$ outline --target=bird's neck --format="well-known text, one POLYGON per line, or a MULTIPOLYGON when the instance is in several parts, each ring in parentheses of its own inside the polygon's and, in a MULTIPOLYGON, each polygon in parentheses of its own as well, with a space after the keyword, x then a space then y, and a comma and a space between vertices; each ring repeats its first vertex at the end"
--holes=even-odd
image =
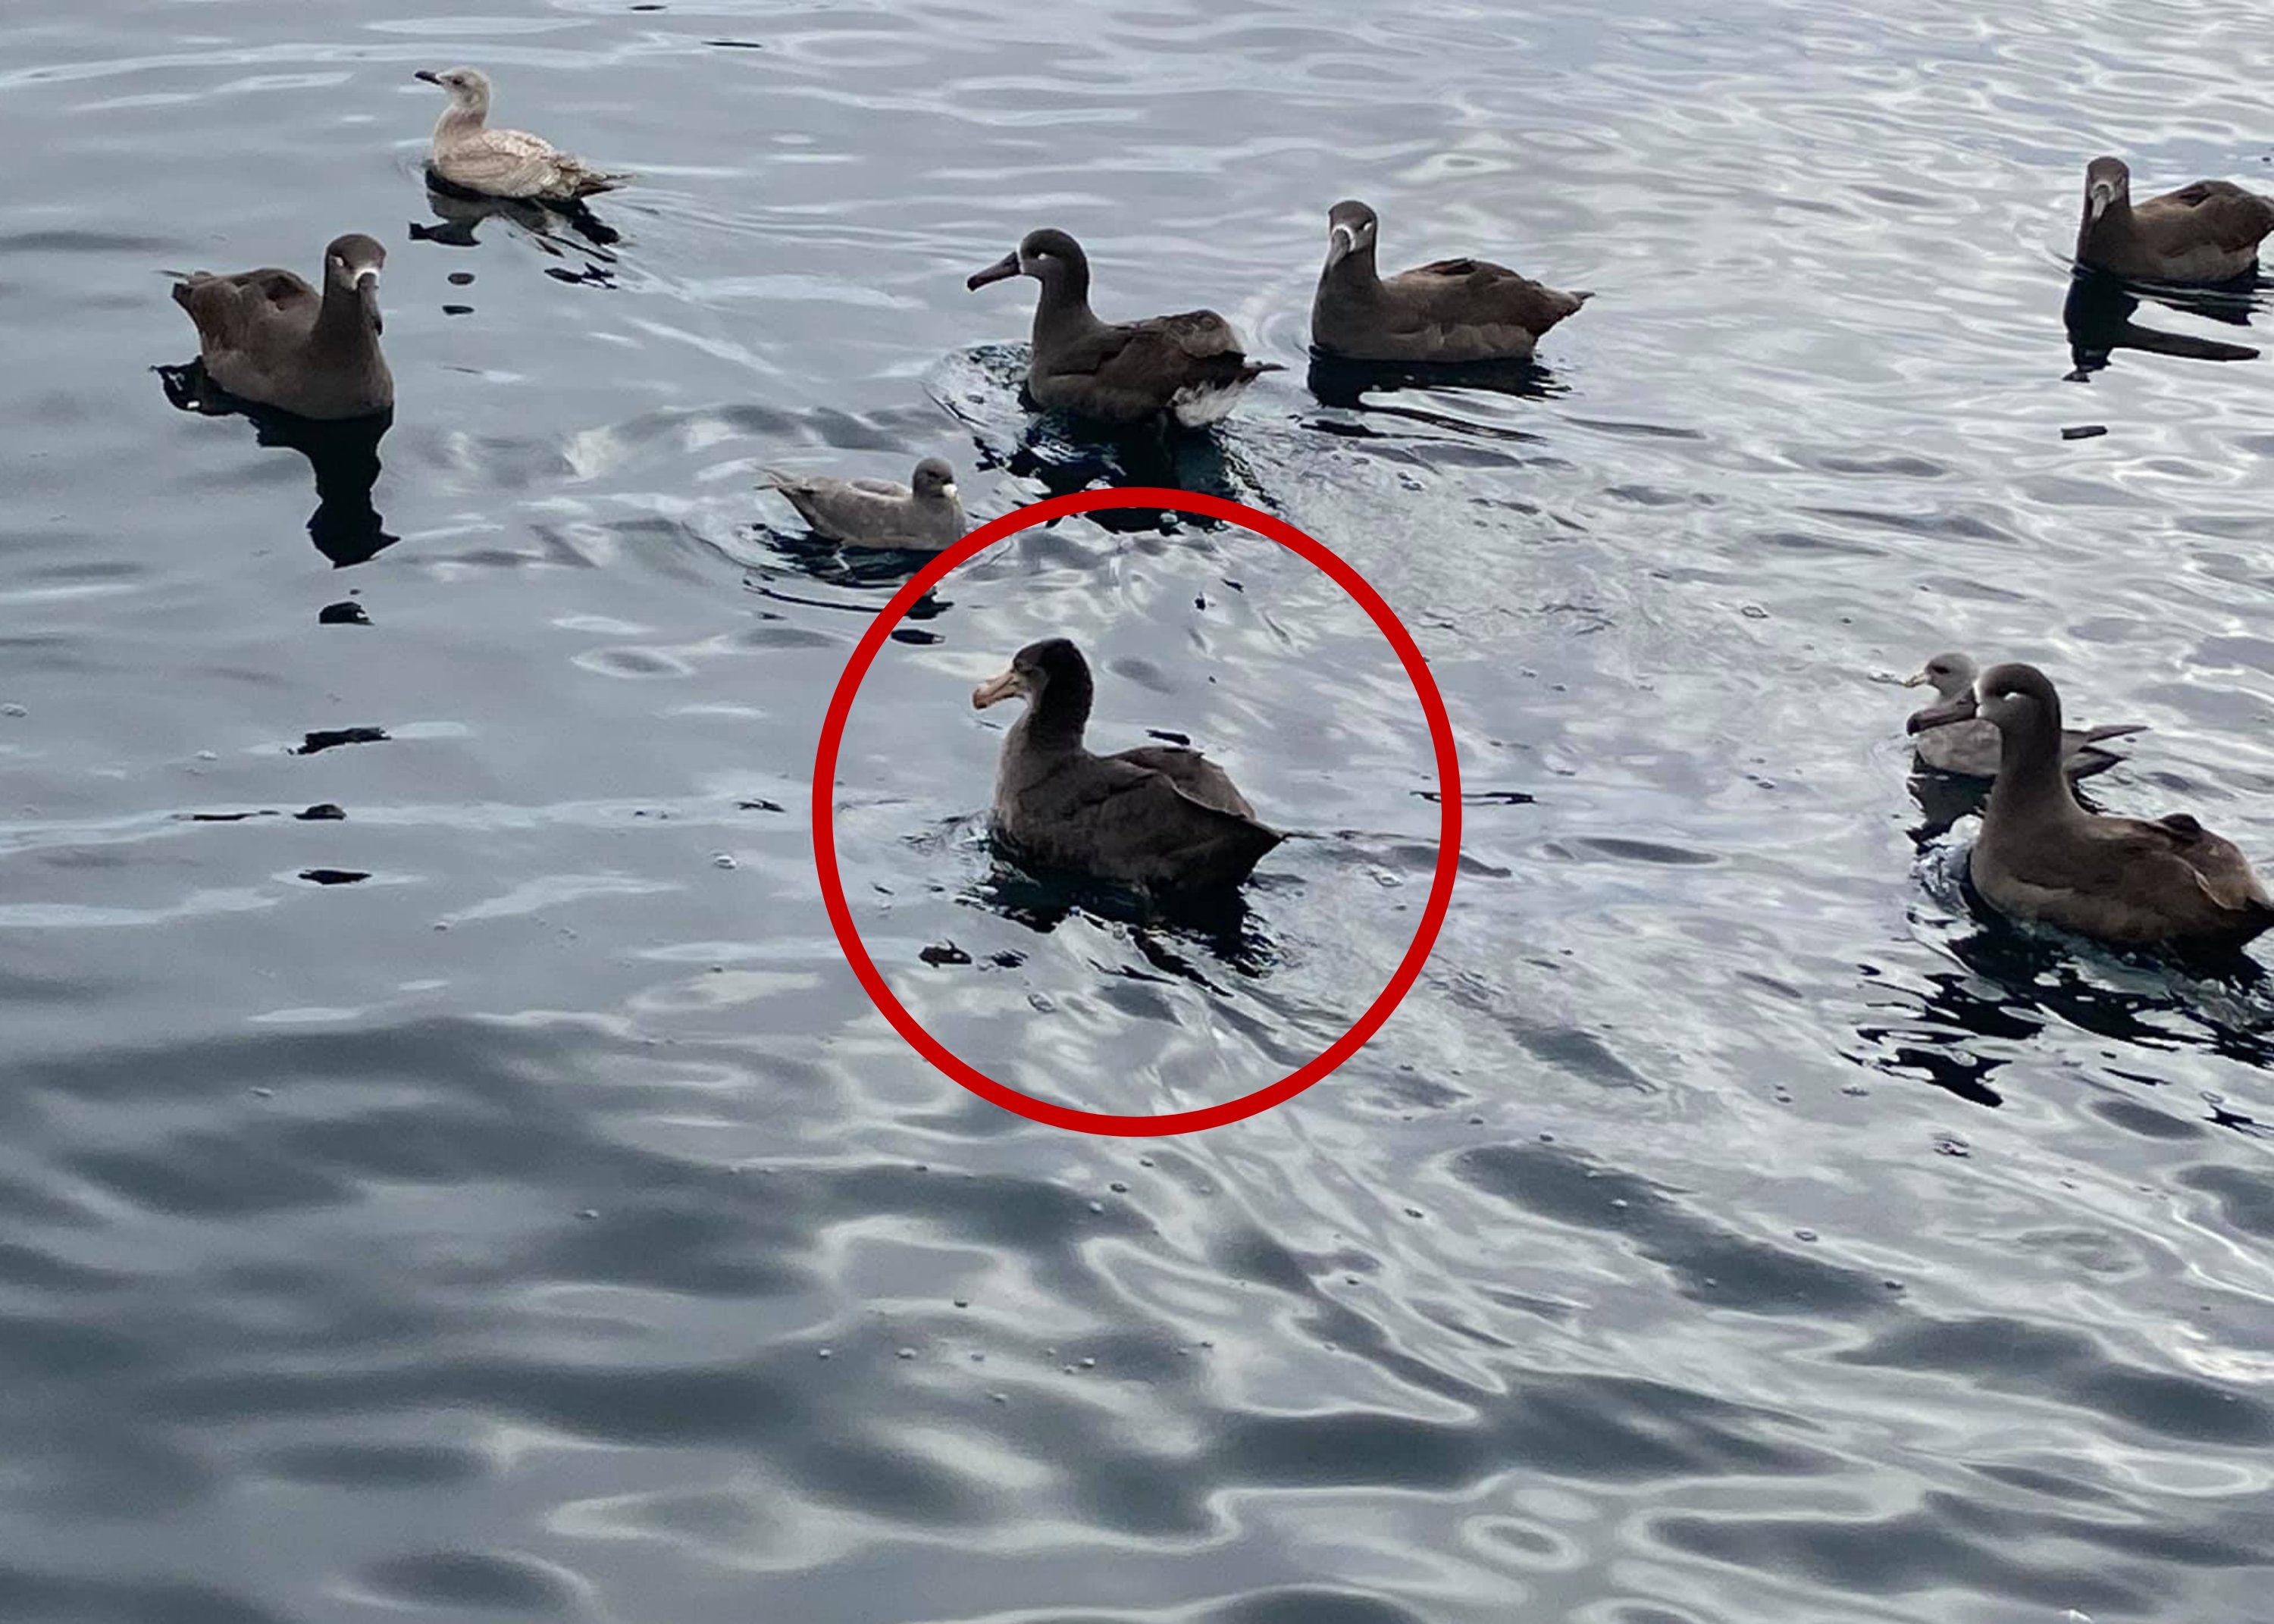
POLYGON ((2097 220, 2093 219, 2088 202, 2082 215, 2074 258, 2082 260, 2088 258, 2087 248, 2096 242, 2111 243, 2128 241, 2135 233, 2135 222, 2128 197, 2119 197, 2110 202, 2097 220))
POLYGON ((2050 816, 2057 819, 2086 816, 2076 801, 2062 760, 2063 733, 2057 719, 2050 726, 2029 731, 2001 731, 1999 766, 1986 812, 1986 821, 1994 824, 2027 813, 2040 818, 2050 816))
POLYGON ((358 290, 328 277, 311 339, 318 347, 343 350, 375 346, 376 339, 358 290))
POLYGON ((1333 266, 1331 274, 1335 280, 1355 290, 1369 292, 1381 286, 1374 245, 1370 244, 1363 248, 1352 249, 1333 266))
POLYGON ((486 124, 486 103, 463 105, 454 102, 445 109, 439 118, 433 132, 433 141, 439 147, 481 131, 486 124))
POLYGON ((1080 751, 1093 702, 1094 689, 1087 673, 1055 675, 1040 696, 1030 703, 1016 727, 1023 730, 1026 742, 1032 747, 1053 752, 1080 751))
POLYGON ((1086 267, 1067 267, 1042 282, 1034 323, 1034 341, 1039 345, 1052 337, 1081 336, 1101 325, 1088 303, 1089 276, 1086 267))

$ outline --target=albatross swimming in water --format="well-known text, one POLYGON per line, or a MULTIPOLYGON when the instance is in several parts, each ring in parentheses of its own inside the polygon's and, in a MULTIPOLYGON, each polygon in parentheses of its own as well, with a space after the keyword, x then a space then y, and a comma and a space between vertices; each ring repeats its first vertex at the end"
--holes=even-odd
POLYGON ((972 703, 982 709, 1016 695, 1028 705, 1004 741, 992 804, 995 835, 1016 853, 1036 862, 1159 892, 1238 884, 1284 837, 1258 821, 1253 808, 1221 768, 1193 749, 1163 746, 1141 747, 1103 757, 1089 752, 1082 741, 1095 692, 1088 665, 1072 641, 1058 636, 1032 643, 1018 651, 1008 670, 974 690, 972 703))
POLYGON ((1327 355, 1355 360, 1446 364, 1529 360, 1541 335, 1577 311, 1592 294, 1559 291, 1492 262, 1466 258, 1437 261, 1383 279, 1376 266, 1376 213, 1362 201, 1344 200, 1329 210, 1329 251, 1315 291, 1312 314, 1312 343, 1327 355))
POLYGON ((210 380, 237 399, 316 420, 346 420, 388 411, 393 405, 393 380, 378 341, 382 325, 376 290, 386 256, 382 245, 366 235, 350 234, 335 238, 325 250, 322 293, 290 270, 269 267, 226 275, 197 271, 181 276, 171 294, 198 328, 201 362, 210 380))
POLYGON ((2079 804, 2061 763, 2061 712, 2057 691, 2040 670, 2022 664, 2000 664, 1981 673, 1969 692, 1910 718, 1911 732, 1978 716, 1992 723, 2001 736, 2001 763, 1969 861, 1969 876, 1981 896, 2008 916, 2050 924, 2113 944, 2217 951, 2238 949, 2274 923, 2274 903, 2240 849, 2182 812, 2151 820, 2097 814, 2079 804))
POLYGON ((439 71, 419 70, 413 77, 448 90, 451 101, 434 127, 428 166, 443 181, 476 194, 566 206, 620 185, 629 176, 600 170, 527 132, 486 127, 493 88, 486 73, 469 66, 439 71))
POLYGON ((2077 262, 2129 280, 2213 285, 2242 277, 2257 268, 2259 243, 2274 230, 2274 201, 2225 181, 2202 180, 2135 204, 2130 199, 2128 167, 2119 158, 2102 155, 2088 165, 2085 197, 2074 253, 2077 262))
POLYGON ((967 279, 971 289, 1023 274, 1041 283, 1033 326, 1028 389, 1036 403, 1112 425, 1166 425, 1195 429, 1228 416, 1238 398, 1262 372, 1283 370, 1277 364, 1248 359, 1238 333, 1220 313, 1205 309, 1112 325, 1101 320, 1088 305, 1089 266, 1081 244, 1064 231, 1046 229, 1030 231, 1011 254, 967 279))

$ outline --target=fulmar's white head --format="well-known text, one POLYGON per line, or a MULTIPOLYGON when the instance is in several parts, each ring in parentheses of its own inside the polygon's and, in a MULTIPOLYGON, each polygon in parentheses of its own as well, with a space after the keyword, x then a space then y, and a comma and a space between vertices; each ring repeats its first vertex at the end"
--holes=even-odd
POLYGON ((1972 688, 1977 674, 1977 663, 1967 654, 1953 652, 1936 655, 1916 673, 1904 681, 1904 687, 1931 686, 1942 701, 1950 701, 1972 688))

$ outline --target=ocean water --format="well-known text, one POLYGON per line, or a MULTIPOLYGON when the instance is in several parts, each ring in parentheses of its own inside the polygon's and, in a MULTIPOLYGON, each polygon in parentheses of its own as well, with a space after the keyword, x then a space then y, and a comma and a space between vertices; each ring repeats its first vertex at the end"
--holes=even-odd
MULTIPOLYGON (((2274 861, 2274 421, 2263 298, 2074 304, 2066 256, 2087 157, 2124 153, 2142 191, 2215 174, 2270 188, 2262 34, 2246 15, 2168 4, 1537 6, 599 4, 91 0, 0 18, 1 302, 13 358, 0 391, 0 1616, 15 1624, 265 1624, 553 1618, 584 1624, 2004 1624, 2074 1618, 2263 1624, 2274 1568, 2274 991, 2019 933, 1977 912, 1960 884, 1968 803, 1910 778, 1900 678, 1946 647, 2041 662, 2083 721, 2149 724, 2092 794, 2112 810, 2185 810, 2274 861), (1037 1126, 971 1097, 912 1053, 855 982, 822 909, 807 815, 819 720, 856 639, 908 569, 817 547, 756 483, 767 467, 896 477, 945 455, 977 515, 1139 475, 1229 495, 1300 525, 1366 575, 1420 643, 1459 738, 1465 842, 1449 917, 1415 990, 1357 1059, 1288 1106, 1204 1136, 1100 1139, 1037 1126), (963 282, 1042 223, 1084 240, 1108 318, 1212 304, 1276 363, 1222 432, 1145 470, 1029 425, 1014 392, 1032 289, 963 282), (340 231, 377 236, 397 411, 384 435, 298 446, 174 403, 195 340, 159 272, 315 264, 340 231), (1475 252, 1598 297, 1497 387, 1344 387, 1306 367, 1306 311, 1335 199, 1376 206, 1385 266, 1475 252), (429 199, 419 166, 440 96, 410 73, 462 62, 497 79, 497 116, 639 177, 598 205, 608 237, 429 199)), ((1441 792, 1414 691, 1364 613, 1302 560, 1239 529, 1138 514, 1034 529, 954 573, 886 643, 851 713, 834 799, 850 910, 896 995, 972 1064, 1033 1094, 1113 1113, 1181 1110, 1271 1082, 1348 1027, 1412 941, 1438 853, 1441 792), (983 826, 1005 716, 968 698, 1024 641, 1074 635, 1099 667, 1098 743, 1191 739, 1291 832, 1226 919, 1160 921, 1035 883, 990 855, 983 826)))

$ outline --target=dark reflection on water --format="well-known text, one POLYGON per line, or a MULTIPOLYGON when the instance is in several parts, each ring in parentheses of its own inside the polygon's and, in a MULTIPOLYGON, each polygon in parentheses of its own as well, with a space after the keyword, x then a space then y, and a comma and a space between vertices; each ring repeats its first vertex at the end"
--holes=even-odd
MULTIPOLYGON (((1025 390, 1026 345, 988 345, 947 357, 926 378, 927 393, 970 431, 980 468, 998 469, 1034 486, 1033 497, 1059 496, 1101 487, 1142 486, 1192 492, 1269 509, 1275 507, 1231 436, 1218 432, 1171 432, 1155 425, 1118 431, 1035 406, 1025 390)), ((1209 515, 1147 507, 1101 509, 1088 516, 1097 525, 1120 532, 1146 533, 1187 525, 1204 530, 1221 529, 1224 523, 1209 515)))
MULTIPOLYGON (((2112 812, 2186 811, 2274 857, 2274 606, 2263 372, 2263 294, 2072 282, 2077 165, 2116 142, 2141 176, 2262 177, 2266 103, 2255 17, 2169 4, 1856 6, 1215 7, 573 5, 278 8, 94 0, 0 12, 0 131, 20 154, 0 243, 10 477, 0 488, 0 1619, 50 1624, 273 1624, 409 1618, 1169 1624, 2014 1624, 2028 1619, 2260 1620, 2268 1590, 2273 996, 2255 972, 2136 961, 1999 921, 1959 878, 1977 787, 1919 780, 1882 673, 1954 647, 2043 664, 2084 714, 2150 724, 2090 793, 2112 812), (809 782, 824 710, 860 631, 921 560, 820 549, 753 487, 769 465, 897 477, 940 455, 981 517, 1066 490, 1161 482, 1264 507, 1332 546, 1397 610, 1446 698, 1468 787, 1459 883, 1434 956, 1373 1044, 1296 1101, 1218 1133, 1171 1140, 1060 1135, 974 1099, 915 1058, 852 979, 817 895, 809 782), (182 346, 161 267, 288 263, 355 228, 382 235, 395 422, 358 447, 162 410, 147 372, 182 346), (972 298, 964 274, 1045 217, 1091 247, 1111 312, 1215 307, 1277 363, 1217 434, 1106 442, 1022 402, 1024 310, 972 298), (1416 261, 1487 240, 1601 293, 1526 369, 1453 376, 1306 367, 1319 210, 1353 192, 1395 209, 1416 261), (495 75, 501 117, 640 173, 589 222, 425 194, 418 170, 433 110, 403 71, 448 58, 495 75)), ((852 922, 902 1004, 975 1068, 1037 1096, 1126 1114, 1191 1109, 1286 1077, 1349 1029, 1412 940, 1435 861, 1442 793, 1412 692, 1370 622, 1299 560, 1233 527, 1148 510, 1034 526, 959 569, 900 627, 867 675, 825 792, 852 922), (1201 743, 1291 838, 1213 918, 1173 917, 1004 863, 981 837, 1000 738, 968 700, 1015 648, 1057 632, 1111 672, 1111 731, 1201 743)))
POLYGON ((1155 968, 1217 991, 1206 966, 1176 951, 1180 941, 1223 970, 1254 978, 1268 974, 1276 961, 1276 950, 1239 888, 1221 888, 1156 896, 1006 859, 998 861, 966 893, 967 899, 1041 934, 1050 934, 1077 915, 1130 927, 1127 938, 1155 968))
POLYGON ((1570 393, 1547 367, 1532 361, 1447 365, 1365 362, 1314 353, 1310 356, 1305 385, 1323 405, 1355 409, 1366 406, 1367 395, 1446 388, 1482 390, 1523 399, 1543 400, 1570 393))
POLYGON ((1978 894, 1965 871, 1968 847, 1962 844, 1931 849, 1923 864, 1931 895, 1960 916, 1943 941, 1965 974, 1937 970, 1901 996, 1874 998, 1872 1019, 1858 1026, 1859 1058, 1894 1075, 1917 1077, 1971 1102, 1997 1107, 2005 1098, 1989 1079, 2014 1056, 2008 1045, 2035 1038, 2052 1022, 2153 1055, 2169 1056, 2193 1046, 2258 1071, 2274 1064, 2274 985, 2257 959, 2234 951, 2183 956, 2142 950, 2119 952, 2052 929, 2007 920, 1978 894))
POLYGON ((2257 349, 2198 335, 2162 330, 2132 320, 2144 296, 2186 313, 2239 327, 2249 325, 2257 279, 2235 290, 2145 289, 2105 273, 2080 267, 2073 274, 2063 312, 2076 380, 2106 367, 2114 351, 2125 348, 2184 358, 2218 361, 2247 361, 2259 358, 2257 349))
MULTIPOLYGON (((1944 773, 1919 765, 1910 773, 1907 786, 1923 820, 1909 831, 1914 845, 1923 851, 1945 837, 1961 819, 1982 813, 1987 802, 1992 782, 1957 774, 1944 773)), ((2091 805, 2080 790, 2080 804, 2091 805)))
POLYGON ((243 417, 254 425, 258 444, 297 449, 309 461, 319 503, 307 523, 308 534, 316 549, 337 568, 365 563, 400 538, 388 532, 372 497, 382 469, 377 447, 395 422, 392 411, 362 418, 336 421, 313 420, 236 397, 213 382, 200 360, 156 369, 169 402, 180 410, 210 417, 243 417))
MULTIPOLYGON (((788 531, 768 527, 754 533, 763 536, 765 544, 799 572, 825 583, 867 589, 894 589, 918 573, 937 555, 924 550, 883 547, 846 547, 810 531, 788 531)), ((930 590, 907 609, 907 618, 919 620, 930 618, 949 606, 930 590)), ((880 604, 865 600, 843 606, 871 613, 880 604)), ((822 599, 789 599, 819 605, 822 599)))
MULTIPOLYGON (((478 227, 489 219, 502 219, 514 223, 556 253, 578 252, 558 235, 561 228, 574 232, 594 249, 605 251, 621 241, 621 233, 599 218, 584 200, 550 205, 470 192, 443 179, 430 169, 425 173, 427 203, 435 221, 411 224, 411 239, 463 248, 476 247, 478 227)), ((601 259, 612 261, 614 256, 602 252, 601 259)))

